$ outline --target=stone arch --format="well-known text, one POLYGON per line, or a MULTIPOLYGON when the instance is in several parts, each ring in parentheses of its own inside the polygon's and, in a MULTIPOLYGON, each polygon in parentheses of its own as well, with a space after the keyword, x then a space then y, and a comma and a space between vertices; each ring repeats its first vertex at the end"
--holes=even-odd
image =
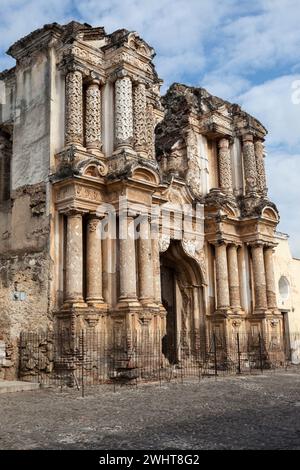
POLYGON ((161 253, 161 270, 162 302, 167 312, 166 329, 166 335, 163 342, 163 352, 170 362, 175 363, 188 357, 201 357, 205 352, 205 312, 203 276, 200 264, 193 258, 184 251, 180 241, 172 240, 167 250, 161 253))
POLYGON ((107 169, 106 165, 102 162, 96 159, 90 159, 92 160, 85 161, 79 164, 78 169, 79 173, 83 176, 94 178, 99 178, 107 175, 107 169))
POLYGON ((136 180, 145 182, 157 185, 161 182, 159 176, 154 170, 140 166, 137 166, 133 169, 132 174, 132 178, 136 180))
POLYGON ((262 210, 262 217, 267 218, 265 219, 271 220, 277 222, 279 221, 279 218, 277 213, 272 207, 268 206, 267 206, 262 210))

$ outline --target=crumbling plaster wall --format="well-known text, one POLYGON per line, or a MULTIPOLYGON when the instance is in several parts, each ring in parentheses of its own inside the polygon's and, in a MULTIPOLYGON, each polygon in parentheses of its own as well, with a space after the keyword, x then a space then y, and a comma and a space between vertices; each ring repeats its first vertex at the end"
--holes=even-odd
POLYGON ((16 69, 15 116, 13 134, 13 147, 11 165, 11 200, 0 206, 0 339, 2 346, 2 358, 0 358, 0 378, 11 378, 15 376, 18 362, 17 340, 22 330, 31 331, 46 330, 51 323, 50 309, 49 286, 53 264, 50 257, 49 247, 51 212, 52 213, 48 179, 51 165, 50 155, 61 146, 61 135, 63 131, 60 125, 63 118, 60 111, 63 105, 60 101, 61 77, 56 77, 52 69, 56 66, 54 53, 40 51, 29 63, 19 64, 16 69), (52 121, 50 121, 50 101, 52 108, 52 121), (51 103, 51 94, 56 99, 51 103), (50 149, 50 138, 52 138, 52 144, 50 149))

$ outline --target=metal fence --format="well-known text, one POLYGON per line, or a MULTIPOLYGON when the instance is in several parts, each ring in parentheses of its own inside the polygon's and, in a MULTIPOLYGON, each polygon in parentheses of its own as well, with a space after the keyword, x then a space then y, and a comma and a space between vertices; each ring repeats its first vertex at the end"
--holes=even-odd
POLYGON ((116 337, 92 331, 83 331, 72 336, 66 332, 31 333, 25 332, 21 334, 19 345, 19 376, 21 380, 38 382, 44 386, 76 387, 84 394, 85 386, 105 383, 120 384, 137 384, 142 381, 155 382, 182 380, 193 377, 199 380, 203 377, 233 374, 250 374, 287 367, 293 353, 291 345, 300 345, 300 335, 290 335, 289 342, 275 337, 268 342, 259 334, 255 336, 237 333, 228 338, 213 333, 207 336, 201 348, 195 346, 195 341, 184 338, 175 344, 166 337, 146 332, 139 332, 133 335, 126 334, 116 337))

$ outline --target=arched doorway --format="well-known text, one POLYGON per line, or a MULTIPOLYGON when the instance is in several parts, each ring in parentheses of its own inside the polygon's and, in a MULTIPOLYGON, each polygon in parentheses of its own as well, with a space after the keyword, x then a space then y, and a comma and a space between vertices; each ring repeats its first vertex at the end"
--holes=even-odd
POLYGON ((161 278, 162 300, 163 305, 167 313, 166 322, 166 333, 163 339, 162 349, 163 353, 170 363, 176 363, 188 357, 196 356, 200 358, 205 352, 205 317, 203 297, 203 281, 200 267, 196 261, 185 253, 179 241, 172 241, 167 251, 161 254, 161 278))

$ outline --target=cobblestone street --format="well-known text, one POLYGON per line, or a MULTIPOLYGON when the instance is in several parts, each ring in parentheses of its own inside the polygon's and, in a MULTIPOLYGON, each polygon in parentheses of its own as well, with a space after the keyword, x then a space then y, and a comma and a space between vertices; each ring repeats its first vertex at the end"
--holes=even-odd
POLYGON ((116 388, 115 394, 111 385, 88 389, 85 398, 81 398, 79 391, 63 391, 42 389, 37 391, 0 395, 0 449, 158 449, 162 450, 191 449, 300 449, 300 370, 291 370, 262 375, 203 379, 201 383, 193 382, 176 383, 157 385, 141 385, 137 388, 125 386, 116 388))

